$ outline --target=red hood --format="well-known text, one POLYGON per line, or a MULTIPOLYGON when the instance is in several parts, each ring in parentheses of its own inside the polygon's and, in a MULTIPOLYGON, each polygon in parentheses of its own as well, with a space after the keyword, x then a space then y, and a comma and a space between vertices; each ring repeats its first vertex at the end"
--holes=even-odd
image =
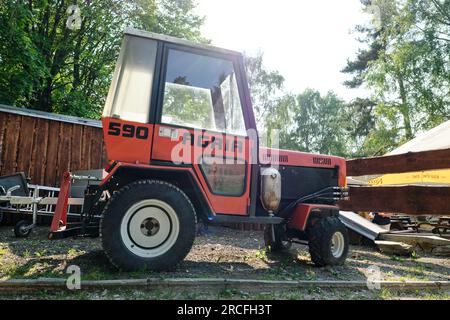
POLYGON ((346 182, 346 159, 339 157, 326 155, 314 154, 304 152, 283 150, 261 147, 259 151, 259 162, 262 164, 281 165, 290 166, 313 167, 322 168, 332 168, 339 167, 339 186, 345 186, 346 182))

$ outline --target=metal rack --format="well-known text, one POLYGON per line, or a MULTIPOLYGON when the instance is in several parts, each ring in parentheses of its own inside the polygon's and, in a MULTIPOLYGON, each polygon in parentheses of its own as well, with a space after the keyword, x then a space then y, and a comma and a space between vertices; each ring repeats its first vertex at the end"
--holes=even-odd
MULTIPOLYGON (((17 237, 26 237, 37 224, 37 220, 38 216, 53 216, 58 198, 60 189, 58 188, 31 184, 27 184, 28 190, 28 196, 20 196, 12 195, 14 191, 20 188, 19 185, 8 188, 10 189, 4 190, 4 195, 0 195, 0 210, 4 213, 15 213, 32 216, 32 221, 31 225, 27 220, 22 220, 17 223, 14 230, 17 237)), ((69 203, 68 216, 79 216, 84 202, 83 198, 70 198, 69 203)))

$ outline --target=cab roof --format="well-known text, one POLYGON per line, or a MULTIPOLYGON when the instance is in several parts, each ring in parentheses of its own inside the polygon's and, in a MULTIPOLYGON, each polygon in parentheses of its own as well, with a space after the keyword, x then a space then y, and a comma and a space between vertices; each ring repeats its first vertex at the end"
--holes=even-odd
POLYGON ((125 35, 129 35, 151 39, 184 46, 214 52, 222 54, 242 57, 242 53, 235 51, 221 48, 205 44, 201 44, 178 38, 170 36, 155 33, 141 30, 133 28, 126 28, 124 32, 125 35))

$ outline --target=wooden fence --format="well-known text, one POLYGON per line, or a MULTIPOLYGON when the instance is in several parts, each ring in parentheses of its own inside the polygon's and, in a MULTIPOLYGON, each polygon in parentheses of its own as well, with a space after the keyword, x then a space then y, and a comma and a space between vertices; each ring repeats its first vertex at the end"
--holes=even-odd
POLYGON ((0 175, 5 175, 17 172, 24 172, 26 176, 30 178, 31 183, 52 186, 58 186, 63 172, 67 170, 86 170, 103 168, 107 164, 107 159, 103 141, 103 136, 100 122, 96 121, 35 111, 31 110, 0 105, 0 175))

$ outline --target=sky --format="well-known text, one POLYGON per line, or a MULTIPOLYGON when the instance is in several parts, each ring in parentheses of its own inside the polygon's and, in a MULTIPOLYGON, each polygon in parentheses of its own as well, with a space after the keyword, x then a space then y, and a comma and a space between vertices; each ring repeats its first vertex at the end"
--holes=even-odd
POLYGON ((264 52, 265 66, 271 70, 278 70, 286 79, 285 86, 288 91, 299 93, 308 88, 318 89, 323 94, 332 89, 342 98, 349 101, 358 96, 367 96, 368 92, 363 89, 356 90, 345 88, 342 83, 350 77, 340 72, 345 65, 348 58, 353 58, 361 45, 356 39, 357 35, 351 33, 355 26, 368 21, 369 17, 363 10, 359 0, 197 0, 198 5, 197 12, 206 18, 202 31, 203 35, 212 40, 212 44, 221 47, 254 54, 260 50, 264 52))

